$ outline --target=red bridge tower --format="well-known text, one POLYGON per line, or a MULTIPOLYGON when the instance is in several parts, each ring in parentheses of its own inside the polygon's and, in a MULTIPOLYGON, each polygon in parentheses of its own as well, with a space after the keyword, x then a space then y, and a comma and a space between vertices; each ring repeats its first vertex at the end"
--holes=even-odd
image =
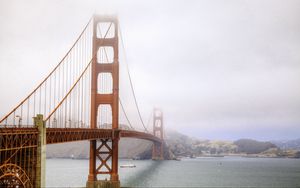
POLYGON ((101 110, 100 105, 108 105, 111 107, 112 125, 113 134, 111 139, 90 140, 90 147, 89 172, 87 186, 87 188, 106 187, 116 188, 120 187, 118 172, 118 144, 120 136, 118 128, 119 122, 118 123, 119 115, 119 71, 118 26, 118 21, 116 17, 110 16, 94 16, 93 31, 93 56, 92 67, 91 90, 91 120, 90 122, 92 130, 97 128, 97 120, 101 119, 101 111, 99 114, 97 109, 101 110), (110 73, 112 80, 112 93, 98 93, 98 85, 101 84, 101 79, 98 83, 98 76, 102 73, 110 73), (99 57, 100 47, 105 50, 108 48, 112 48, 113 54, 112 62, 101 62, 99 57), (110 176, 110 181, 102 180, 98 180, 96 176, 100 174, 105 174, 110 176), (99 34, 99 26, 104 25, 108 26, 106 31, 99 34), (112 29, 112 33, 109 33, 112 29))
MULTIPOLYGON (((158 109, 154 109, 153 116, 153 135, 161 139, 162 140, 164 139, 163 122, 163 115, 162 111, 158 109)), ((152 159, 155 160, 163 160, 164 158, 164 154, 163 143, 165 142, 158 143, 154 142, 153 144, 152 155, 152 159)))

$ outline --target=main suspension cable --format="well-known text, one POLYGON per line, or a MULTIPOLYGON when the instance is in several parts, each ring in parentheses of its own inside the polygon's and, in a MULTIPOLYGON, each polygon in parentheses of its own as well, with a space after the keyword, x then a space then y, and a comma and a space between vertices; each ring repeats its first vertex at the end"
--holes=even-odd
POLYGON ((127 115, 121 100, 119 97, 119 102, 122 110, 128 123, 131 128, 131 129, 135 130, 134 129, 127 115))
POLYGON ((119 25, 119 29, 121 41, 121 45, 124 52, 125 63, 126 65, 127 73, 129 78, 131 89, 134 99, 136 108, 137 108, 137 113, 138 111, 139 118, 146 132, 148 132, 148 131, 141 116, 141 115, 137 101, 133 85, 131 77, 129 70, 129 67, 126 54, 125 48, 122 35, 120 24, 119 25))

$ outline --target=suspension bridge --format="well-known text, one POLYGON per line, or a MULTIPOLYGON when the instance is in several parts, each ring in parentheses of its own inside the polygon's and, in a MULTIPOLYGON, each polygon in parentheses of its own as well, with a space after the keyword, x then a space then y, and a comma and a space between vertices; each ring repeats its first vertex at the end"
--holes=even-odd
POLYGON ((153 126, 151 131, 143 121, 136 98, 129 70, 126 64, 130 86, 128 90, 133 94, 133 105, 136 109, 137 118, 142 126, 134 125, 129 119, 125 106, 121 100, 119 86, 120 79, 119 74, 119 42, 124 47, 117 16, 106 16, 94 15, 89 21, 71 48, 58 64, 32 92, 5 116, 0 121, 0 187, 45 187, 45 171, 46 145, 86 140, 90 141, 89 171, 86 186, 90 188, 99 187, 120 187, 118 168, 118 145, 120 138, 126 137, 144 139, 153 142, 152 159, 163 160, 164 148, 163 115, 160 109, 153 110, 153 126), (120 126, 121 119, 127 126, 120 126), (103 176, 110 176, 109 180, 105 180, 103 176))

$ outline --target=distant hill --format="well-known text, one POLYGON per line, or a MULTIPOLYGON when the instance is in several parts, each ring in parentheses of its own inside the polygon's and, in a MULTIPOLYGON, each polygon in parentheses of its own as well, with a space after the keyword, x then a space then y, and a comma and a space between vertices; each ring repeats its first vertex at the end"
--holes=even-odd
MULTIPOLYGON (((84 159, 89 158, 89 146, 90 146, 88 141, 81 141, 77 142, 73 142, 61 144, 55 144, 47 145, 46 152, 47 158, 71 158, 71 157, 84 159)), ((122 158, 132 158, 137 156, 141 153, 150 148, 151 148, 152 144, 150 141, 128 138, 122 138, 119 143, 119 157, 122 158)))
POLYGON ((276 145, 271 143, 272 142, 260 142, 255 140, 249 139, 240 139, 234 142, 234 143, 237 147, 237 152, 240 153, 253 154, 257 154, 265 151, 270 149, 271 148, 277 148, 277 146, 276 145))
POLYGON ((237 149, 237 148, 236 144, 235 146, 232 141, 216 140, 198 139, 190 137, 187 136, 182 134, 175 131, 168 131, 166 137, 166 142, 170 149, 172 153, 177 156, 190 156, 190 157, 203 155, 212 154, 224 154, 235 153, 237 149))
MULTIPOLYGON (((300 139, 292 141, 282 141, 262 142, 250 139, 240 139, 235 141, 213 140, 201 139, 193 138, 175 131, 167 130, 165 137, 166 144, 165 154, 164 154, 167 159, 172 159, 178 157, 194 157, 208 155, 249 155, 263 157, 300 157, 299 143, 300 139)), ((60 144, 47 145, 46 153, 48 158, 68 158, 72 157, 77 158, 89 158, 89 141, 83 141, 81 142, 75 142, 60 144)), ((121 138, 119 145, 119 158, 126 158, 150 159, 152 152, 152 143, 148 141, 130 138, 121 138)))
POLYGON ((171 152, 177 157, 186 157, 209 156, 236 155, 246 156, 253 157, 287 157, 300 158, 300 152, 296 150, 290 149, 282 149, 273 143, 269 142, 264 142, 251 139, 241 139, 234 141, 214 140, 198 139, 186 136, 182 134, 175 131, 168 131, 166 135, 166 142, 171 152))
POLYGON ((286 149, 291 149, 300 151, 300 138, 293 140, 278 140, 270 141, 274 144, 281 149, 288 150, 286 149))

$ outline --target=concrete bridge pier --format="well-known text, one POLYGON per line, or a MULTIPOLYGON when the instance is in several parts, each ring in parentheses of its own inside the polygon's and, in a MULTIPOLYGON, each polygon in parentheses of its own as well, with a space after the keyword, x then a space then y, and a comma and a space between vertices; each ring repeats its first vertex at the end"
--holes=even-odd
POLYGON ((98 180, 96 181, 88 181, 86 185, 87 188, 120 188, 120 181, 106 180, 98 180))
POLYGON ((36 171, 36 176, 35 187, 45 187, 46 180, 45 179, 45 171, 46 165, 45 167, 46 161, 46 128, 45 124, 43 120, 43 116, 42 114, 38 114, 35 118, 34 116, 34 123, 36 128, 38 128, 37 148, 37 152, 36 171))

